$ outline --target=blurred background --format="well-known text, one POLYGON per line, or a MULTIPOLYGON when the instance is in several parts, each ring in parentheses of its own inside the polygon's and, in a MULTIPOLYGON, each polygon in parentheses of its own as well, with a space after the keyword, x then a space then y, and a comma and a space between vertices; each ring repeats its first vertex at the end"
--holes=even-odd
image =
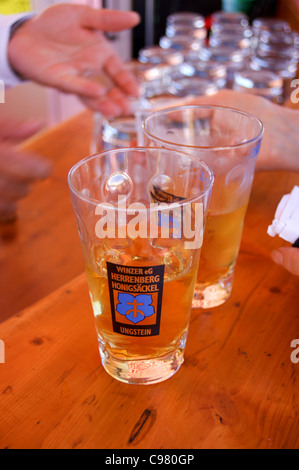
MULTIPOLYGON (((203 16, 208 26, 212 14, 224 8, 224 2, 228 5, 236 4, 239 0, 113 0, 74 0, 70 1, 48 0, 20 0, 20 7, 38 12, 51 5, 59 3, 74 3, 121 10, 134 10, 140 13, 142 21, 133 31, 126 31, 119 33, 111 33, 107 35, 124 60, 138 59, 139 51, 143 48, 158 44, 166 29, 167 17, 173 13, 185 11, 197 13, 203 16)), ((27 82, 5 92, 5 104, 0 105, 0 115, 8 114, 17 115, 22 118, 44 118, 45 127, 51 127, 69 118, 84 109, 80 102, 76 97, 64 94, 52 89, 47 89, 32 83, 27 82)), ((248 15, 250 23, 256 18, 263 17, 274 17, 287 20, 294 31, 299 31, 299 0, 243 0, 243 4, 247 2, 249 6, 248 15)), ((0 5, 0 13, 4 13, 4 5, 10 2, 2 1, 0 5)))

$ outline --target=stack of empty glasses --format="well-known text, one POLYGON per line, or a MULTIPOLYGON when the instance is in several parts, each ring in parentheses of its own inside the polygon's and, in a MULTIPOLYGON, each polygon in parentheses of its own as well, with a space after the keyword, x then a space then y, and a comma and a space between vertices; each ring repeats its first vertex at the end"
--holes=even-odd
POLYGON ((299 35, 292 30, 287 22, 272 18, 258 18, 250 25, 246 14, 236 12, 232 13, 220 11, 211 16, 211 27, 207 28, 205 18, 197 13, 189 12, 181 12, 172 14, 167 17, 165 33, 160 39, 159 44, 146 46, 139 51, 138 59, 128 65, 141 85, 141 94, 139 99, 132 100, 132 116, 108 120, 103 119, 99 114, 95 115, 94 135, 92 148, 94 152, 102 148, 128 147, 142 144, 142 120, 153 110, 178 104, 184 99, 204 95, 211 95, 224 88, 230 88, 243 92, 260 95, 276 103, 281 104, 288 100, 292 91, 292 81, 296 76, 299 57, 299 35))
MULTIPOLYGON (((277 103, 281 104, 289 98, 291 91, 291 82, 296 77, 299 52, 299 35, 292 31, 288 23, 274 18, 261 18, 254 20, 251 26, 246 14, 238 12, 232 13, 220 11, 213 14, 211 18, 211 26, 208 40, 202 32, 201 41, 194 46, 194 22, 196 17, 196 13, 178 13, 168 17, 166 27, 166 35, 160 39, 160 46, 169 50, 180 50, 184 57, 184 61, 172 71, 172 78, 169 91, 183 96, 189 94, 196 95, 212 93, 225 87, 260 95, 277 103), (182 30, 185 43, 189 37, 189 48, 179 47, 178 43, 182 30), (172 25, 175 21, 177 25, 177 29, 172 25)), ((203 24, 198 17, 198 22, 204 29, 203 24)))
POLYGON ((165 36, 161 37, 159 43, 162 48, 179 50, 184 56, 186 58, 190 53, 199 51, 205 43, 207 36, 207 30, 205 26, 205 19, 201 16, 195 13, 183 12, 169 15, 167 19, 166 26, 165 36))
POLYGON ((287 22, 276 19, 255 19, 252 27, 253 33, 250 68, 256 71, 264 72, 266 71, 274 73, 282 79, 283 83, 283 93, 281 103, 289 98, 291 89, 291 82, 296 77, 298 64, 298 35, 293 32, 287 22))

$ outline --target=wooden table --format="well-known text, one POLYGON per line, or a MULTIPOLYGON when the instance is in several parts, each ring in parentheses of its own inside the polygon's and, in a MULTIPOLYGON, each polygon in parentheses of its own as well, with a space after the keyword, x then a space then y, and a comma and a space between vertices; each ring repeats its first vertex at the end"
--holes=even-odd
POLYGON ((1 309, 7 320, 0 324, 0 336, 5 346, 5 363, 0 365, 0 448, 90 448, 113 449, 290 448, 299 448, 299 364, 291 361, 291 341, 299 337, 299 279, 272 262, 270 252, 284 243, 278 238, 272 239, 265 233, 281 196, 290 191, 299 180, 298 173, 285 172, 261 173, 256 174, 245 224, 241 248, 236 268, 232 297, 223 305, 209 310, 193 310, 183 367, 173 377, 162 383, 149 386, 136 386, 120 383, 109 376, 101 366, 92 312, 83 267, 82 257, 66 182, 67 171, 74 162, 88 153, 91 130, 91 116, 87 112, 31 142, 31 147, 56 161, 52 179, 39 184, 21 206, 18 230, 4 233, 1 248, 2 282, 0 288, 1 309))
POLYGON ((53 171, 50 178, 38 183, 33 187, 30 195, 19 203, 18 218, 16 224, 0 226, 0 266, 1 272, 0 295, 0 322, 48 294, 81 273, 83 269, 83 262, 67 181, 68 171, 77 161, 90 154, 90 146, 92 131, 92 114, 87 112, 65 122, 49 132, 45 132, 27 144, 27 148, 36 153, 42 155, 53 162, 53 171))

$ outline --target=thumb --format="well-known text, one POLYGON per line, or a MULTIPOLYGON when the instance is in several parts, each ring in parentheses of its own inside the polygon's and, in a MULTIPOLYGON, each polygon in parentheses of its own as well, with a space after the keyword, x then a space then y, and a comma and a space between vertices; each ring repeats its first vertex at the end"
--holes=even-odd
POLYGON ((0 118, 0 137, 6 140, 10 140, 15 141, 22 140, 32 136, 37 132, 40 131, 44 124, 41 120, 34 119, 26 120, 21 120, 17 118, 7 116, 0 118))
POLYGON ((140 21, 140 15, 136 12, 130 11, 123 11, 107 9, 97 10, 92 8, 86 7, 84 10, 84 15, 82 18, 82 26, 89 28, 96 29, 109 32, 115 31, 119 31, 131 28, 137 25, 140 21))
POLYGON ((295 275, 299 276, 299 250, 298 248, 290 247, 284 247, 274 251, 271 255, 273 260, 278 264, 282 266, 286 269, 291 273, 295 275))

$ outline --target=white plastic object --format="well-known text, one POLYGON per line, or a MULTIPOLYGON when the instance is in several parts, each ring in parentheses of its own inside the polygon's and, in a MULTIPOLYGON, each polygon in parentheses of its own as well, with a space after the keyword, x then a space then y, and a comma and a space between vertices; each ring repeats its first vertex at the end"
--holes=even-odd
POLYGON ((284 195, 278 205, 272 225, 269 226, 267 232, 271 237, 278 236, 298 247, 299 233, 299 187, 295 186, 290 194, 284 195))

